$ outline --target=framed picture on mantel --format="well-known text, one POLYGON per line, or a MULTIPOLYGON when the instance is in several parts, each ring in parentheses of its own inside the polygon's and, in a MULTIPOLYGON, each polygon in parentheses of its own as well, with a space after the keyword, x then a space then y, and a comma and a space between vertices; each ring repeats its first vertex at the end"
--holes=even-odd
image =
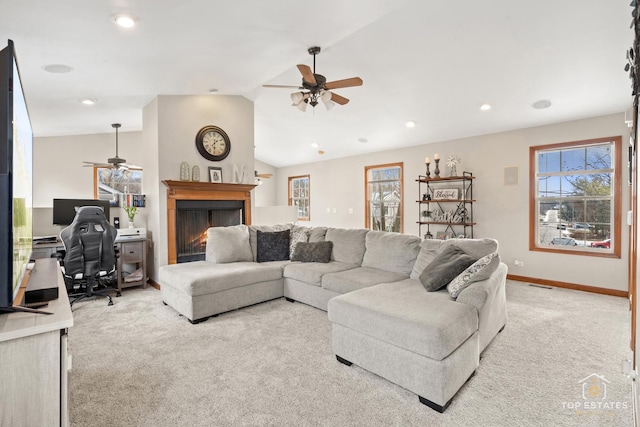
POLYGON ((213 167, 211 166, 208 168, 209 172, 209 181, 213 183, 221 183, 223 182, 222 173, 222 168, 220 167, 213 167))

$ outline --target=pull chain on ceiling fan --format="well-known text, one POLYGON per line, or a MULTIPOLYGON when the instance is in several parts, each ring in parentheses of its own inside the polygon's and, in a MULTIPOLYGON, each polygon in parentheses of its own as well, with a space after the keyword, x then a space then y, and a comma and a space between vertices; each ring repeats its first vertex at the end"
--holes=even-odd
POLYGON ((320 53, 321 47, 312 47, 308 49, 308 53, 313 56, 313 70, 307 65, 298 63, 297 67, 302 76, 302 86, 264 85, 262 87, 281 88, 292 88, 303 89, 299 92, 295 92, 291 94, 292 105, 296 107, 302 111, 306 111, 307 105, 316 106, 321 99, 328 111, 336 104, 345 105, 350 100, 330 91, 333 89, 360 86, 364 83, 360 77, 354 77, 337 81, 327 82, 325 76, 316 73, 316 55, 320 53))

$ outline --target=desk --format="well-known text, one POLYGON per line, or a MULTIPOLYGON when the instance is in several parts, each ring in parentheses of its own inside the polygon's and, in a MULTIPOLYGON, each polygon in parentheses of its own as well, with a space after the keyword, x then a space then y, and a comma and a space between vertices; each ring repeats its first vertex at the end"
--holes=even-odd
POLYGON ((64 250, 64 244, 60 241, 53 243, 34 243, 32 247, 32 254, 31 258, 35 260, 35 259, 48 258, 55 254, 59 251, 64 250))
POLYGON ((64 282, 57 261, 50 258, 36 261, 35 268, 29 280, 57 280, 59 291, 59 298, 51 301, 42 310, 54 313, 49 315, 20 312, 0 315, 0 359, 2 366, 0 373, 0 426, 68 426, 68 382, 69 356, 67 352, 67 328, 73 327, 73 319, 64 282))
POLYGON ((121 236, 116 239, 115 243, 119 251, 119 256, 117 262, 117 283, 119 292, 123 288, 142 285, 146 289, 148 279, 146 266, 147 246, 147 241, 146 237, 136 236, 121 236), (142 279, 128 282, 126 275, 137 269, 142 269, 142 279))

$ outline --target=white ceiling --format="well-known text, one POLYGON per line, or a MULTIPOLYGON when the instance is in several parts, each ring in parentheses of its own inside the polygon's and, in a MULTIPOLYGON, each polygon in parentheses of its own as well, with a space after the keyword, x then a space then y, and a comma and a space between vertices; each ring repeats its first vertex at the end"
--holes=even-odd
POLYGON ((255 158, 277 167, 626 111, 631 107, 630 81, 623 70, 632 41, 630 0, 540 0, 527 2, 510 0, 349 0, 299 1, 281 0, 188 0, 174 1, 0 0, 0 40, 14 39, 35 137, 113 132, 110 123, 122 122, 122 132, 142 130, 142 108, 157 95, 204 94, 214 87, 222 95, 242 95, 255 101, 255 158), (299 85, 301 78, 295 64, 313 64, 306 48, 317 45, 323 49, 316 61, 316 71, 331 80, 361 76, 364 86, 335 90, 352 101, 327 112, 322 104, 304 113, 290 106, 290 90, 261 88, 263 84, 299 85), (110 17, 121 12, 130 12, 140 20, 132 30, 117 27, 110 17), (65 64, 74 68, 69 74, 45 73, 44 65, 65 64), (550 99, 553 105, 545 110, 532 109, 531 104, 540 99, 550 99), (99 101, 89 108, 78 101, 86 96, 99 101), (488 113, 478 109, 484 102, 494 106, 488 113), (322 157, 310 144, 315 142, 326 152, 322 157), (408 130, 403 124, 414 119, 418 126, 408 130))

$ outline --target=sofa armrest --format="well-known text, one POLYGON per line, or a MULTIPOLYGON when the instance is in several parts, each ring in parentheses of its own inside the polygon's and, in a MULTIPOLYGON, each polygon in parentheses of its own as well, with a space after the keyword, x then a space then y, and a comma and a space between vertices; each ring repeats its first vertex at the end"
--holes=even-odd
POLYGON ((468 304, 475 306, 478 310, 482 310, 483 306, 489 301, 494 300, 500 289, 501 284, 505 283, 507 271, 507 266, 501 262, 496 270, 488 279, 472 283, 470 286, 461 291, 456 301, 468 304))
POLYGON ((475 282, 461 292, 455 301, 475 306, 478 312, 480 343, 480 351, 482 352, 497 333, 505 325, 507 320, 506 303, 506 294, 505 289, 506 283, 507 267, 505 263, 500 263, 496 271, 486 280, 475 282))

